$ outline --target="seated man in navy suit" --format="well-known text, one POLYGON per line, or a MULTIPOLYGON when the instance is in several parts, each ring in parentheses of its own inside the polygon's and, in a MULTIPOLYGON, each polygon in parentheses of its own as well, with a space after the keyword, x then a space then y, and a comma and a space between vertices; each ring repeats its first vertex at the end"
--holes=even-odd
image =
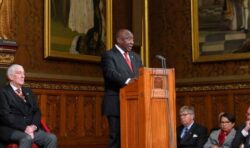
POLYGON ((206 128, 194 122, 195 112, 194 113, 194 108, 190 106, 182 106, 180 109, 179 113, 181 122, 182 124, 181 126, 177 127, 177 144, 178 148, 203 148, 203 146, 207 140, 208 135, 207 130, 206 128))
POLYGON ((22 66, 17 64, 12 64, 7 70, 7 76, 9 80, 9 84, 2 88, 0 92, 0 141, 9 142, 15 142, 19 144, 19 148, 31 148, 33 142, 45 148, 57 148, 57 139, 55 135, 50 133, 46 133, 45 131, 40 128, 41 113, 36 102, 36 99, 32 92, 29 88, 23 86, 24 84, 25 74, 24 70, 22 66))

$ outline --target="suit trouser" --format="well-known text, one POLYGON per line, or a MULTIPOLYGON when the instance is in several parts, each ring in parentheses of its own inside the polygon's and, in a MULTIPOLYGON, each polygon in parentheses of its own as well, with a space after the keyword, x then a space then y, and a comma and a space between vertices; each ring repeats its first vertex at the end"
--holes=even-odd
POLYGON ((120 148, 120 117, 118 116, 108 116, 107 119, 108 117, 109 127, 110 132, 109 139, 109 148, 120 148))
POLYGON ((55 135, 50 133, 47 133, 42 130, 39 130, 34 133, 34 139, 32 139, 32 137, 24 132, 23 132, 16 130, 11 136, 10 140, 13 141, 15 141, 19 143, 19 148, 30 148, 32 147, 32 143, 35 143, 39 145, 40 146, 44 146, 44 148, 56 148, 57 146, 57 139, 55 135))
POLYGON ((0 144, 0 148, 5 148, 5 145, 1 140, 0 144))

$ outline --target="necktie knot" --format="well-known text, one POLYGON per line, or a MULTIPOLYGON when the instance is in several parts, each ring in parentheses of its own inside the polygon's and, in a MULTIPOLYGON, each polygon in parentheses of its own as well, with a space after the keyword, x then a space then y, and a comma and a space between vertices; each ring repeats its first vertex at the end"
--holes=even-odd
POLYGON ((183 132, 181 138, 185 137, 188 133, 188 128, 186 126, 183 130, 183 132))
POLYGON ((25 102, 26 102, 26 101, 25 97, 24 97, 22 92, 20 88, 19 88, 15 90, 17 95, 25 102))
POLYGON ((130 61, 128 52, 124 52, 124 56, 126 60, 130 61))
POLYGON ((131 71, 133 71, 133 67, 132 66, 130 58, 129 60, 129 56, 128 52, 124 52, 124 54, 125 60, 129 67, 131 71))
POLYGON ((21 89, 19 88, 15 90, 17 91, 16 92, 19 94, 21 93, 21 89))
POLYGON ((186 126, 184 132, 185 134, 188 133, 188 128, 186 126))

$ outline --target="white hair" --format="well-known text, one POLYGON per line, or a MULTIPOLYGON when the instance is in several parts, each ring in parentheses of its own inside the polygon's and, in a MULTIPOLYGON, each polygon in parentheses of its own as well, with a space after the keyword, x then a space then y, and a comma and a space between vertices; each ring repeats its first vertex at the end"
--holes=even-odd
POLYGON ((6 72, 8 79, 13 73, 14 75, 15 70, 19 67, 23 68, 24 67, 18 64, 12 64, 12 65, 8 67, 7 72, 7 74, 6 72))

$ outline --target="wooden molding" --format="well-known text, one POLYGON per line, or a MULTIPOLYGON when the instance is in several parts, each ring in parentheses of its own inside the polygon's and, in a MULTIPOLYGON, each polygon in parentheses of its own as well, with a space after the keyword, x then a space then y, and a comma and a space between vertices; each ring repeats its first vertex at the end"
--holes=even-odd
POLYGON ((26 86, 28 86, 33 89, 43 89, 62 90, 76 90, 83 91, 81 90, 88 91, 99 91, 103 92, 104 90, 103 82, 102 78, 90 77, 84 77, 65 75, 46 74, 36 73, 27 73, 26 76, 26 86))
POLYGON ((235 76, 207 77, 199 78, 181 79, 177 79, 176 82, 176 91, 179 92, 183 92, 188 91, 192 92, 199 91, 207 91, 226 90, 230 90, 249 89, 250 87, 250 75, 244 75, 242 76, 235 76))
POLYGON ((194 86, 178 86, 176 89, 177 92, 185 92, 189 91, 187 92, 203 91, 213 91, 228 90, 232 90, 249 89, 250 87, 250 83, 240 83, 236 84, 222 84, 210 85, 206 85, 198 86, 200 85, 194 86))

